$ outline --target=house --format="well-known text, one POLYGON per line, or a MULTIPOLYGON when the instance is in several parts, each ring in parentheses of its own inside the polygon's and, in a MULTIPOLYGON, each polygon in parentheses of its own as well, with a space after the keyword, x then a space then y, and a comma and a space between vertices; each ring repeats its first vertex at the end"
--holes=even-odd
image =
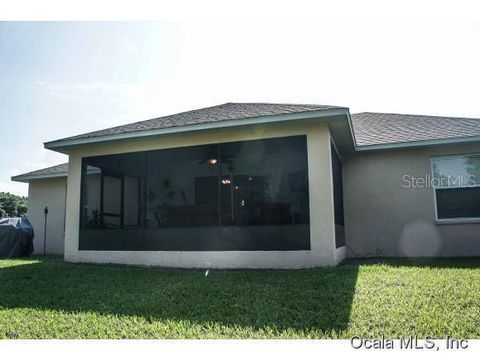
POLYGON ((346 257, 389 256, 393 257, 452 256, 480 256, 480 119, 372 113, 350 114, 348 108, 319 105, 228 103, 221 105, 120 126, 45 143, 45 148, 69 155, 69 163, 13 177, 17 181, 29 182, 29 217, 37 232, 36 250, 43 241, 44 207, 48 205, 47 252, 62 253, 67 261, 211 268, 298 268, 336 265, 346 257))

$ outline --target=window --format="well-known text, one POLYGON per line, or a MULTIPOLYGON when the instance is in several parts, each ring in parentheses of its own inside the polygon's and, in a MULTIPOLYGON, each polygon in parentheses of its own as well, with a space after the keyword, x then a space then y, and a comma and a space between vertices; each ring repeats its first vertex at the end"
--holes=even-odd
POLYGON ((480 155, 459 155, 457 156, 450 156, 436 157, 432 158, 432 169, 433 173, 432 186, 434 187, 436 203, 436 211, 437 219, 455 219, 480 218, 480 155))
POLYGON ((82 181, 82 204, 80 240, 80 249, 107 250, 180 250, 184 251, 229 250, 293 250, 310 249, 309 217, 308 174, 306 136, 289 137, 187 147, 117 155, 84 158, 82 181))

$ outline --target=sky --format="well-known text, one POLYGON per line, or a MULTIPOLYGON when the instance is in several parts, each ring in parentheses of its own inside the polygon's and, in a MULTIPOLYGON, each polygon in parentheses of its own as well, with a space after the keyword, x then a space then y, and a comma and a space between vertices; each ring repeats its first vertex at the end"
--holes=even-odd
POLYGON ((358 17, 358 21, 343 21, 336 19, 330 21, 261 23, 97 22, 0 22, 0 190, 25 195, 29 192, 26 184, 10 181, 11 176, 69 161, 66 155, 43 149, 43 142, 113 126, 227 102, 249 102, 308 103, 347 106, 352 113, 367 111, 473 117, 480 117, 480 23, 462 20, 409 22, 404 19, 379 23, 373 18, 358 17))

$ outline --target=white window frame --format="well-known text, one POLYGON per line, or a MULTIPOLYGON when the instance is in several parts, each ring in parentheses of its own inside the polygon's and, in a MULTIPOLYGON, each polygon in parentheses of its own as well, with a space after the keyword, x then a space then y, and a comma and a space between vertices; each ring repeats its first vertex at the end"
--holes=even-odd
MULTIPOLYGON (((438 215, 436 191, 436 189, 452 189, 475 188, 480 188, 480 185, 468 187, 444 187, 446 186, 435 187, 432 185, 434 204, 434 208, 435 220, 437 224, 447 224, 470 223, 480 223, 480 216, 476 217, 468 217, 446 218, 439 218, 438 215)), ((470 157, 468 156, 480 156, 480 153, 468 153, 466 154, 460 154, 438 155, 432 156, 430 160, 431 170, 432 180, 434 176, 434 159, 445 158, 470 157)))

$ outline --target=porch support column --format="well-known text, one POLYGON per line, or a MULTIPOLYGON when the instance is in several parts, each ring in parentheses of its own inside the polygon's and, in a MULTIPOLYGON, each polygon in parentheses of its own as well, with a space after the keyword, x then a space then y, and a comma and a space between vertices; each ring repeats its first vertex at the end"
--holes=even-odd
POLYGON ((308 150, 309 178, 310 214, 310 235, 312 259, 313 266, 333 266, 336 264, 335 245, 334 205, 330 139, 330 133, 327 124, 322 124, 322 126, 313 127, 307 138, 308 150))
POLYGON ((64 258, 68 261, 76 261, 76 256, 78 252, 79 238, 80 207, 81 185, 81 157, 72 152, 69 157, 69 161, 67 185, 66 216, 65 214, 65 241, 64 258))

